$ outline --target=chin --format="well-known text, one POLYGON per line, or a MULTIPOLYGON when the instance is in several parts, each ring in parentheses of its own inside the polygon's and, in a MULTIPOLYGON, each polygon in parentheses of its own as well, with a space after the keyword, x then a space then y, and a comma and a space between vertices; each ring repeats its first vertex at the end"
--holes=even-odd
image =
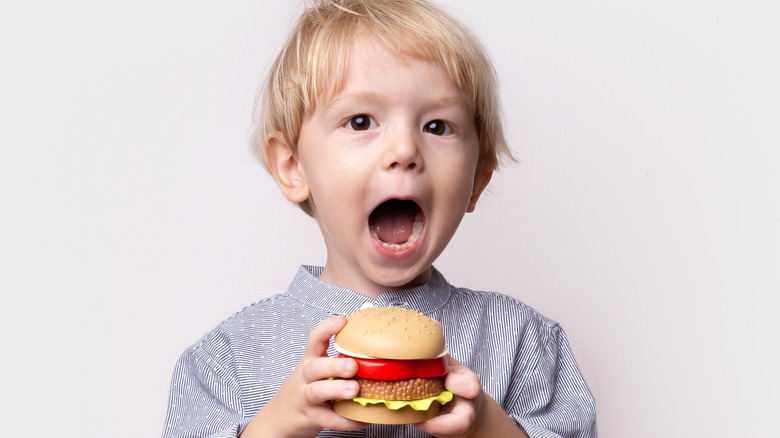
POLYGON ((402 268, 396 267, 392 267, 384 269, 380 268, 374 279, 374 283, 385 289, 405 289, 421 285, 430 280, 432 268, 430 264, 423 268, 412 267, 410 268, 406 267, 402 268))

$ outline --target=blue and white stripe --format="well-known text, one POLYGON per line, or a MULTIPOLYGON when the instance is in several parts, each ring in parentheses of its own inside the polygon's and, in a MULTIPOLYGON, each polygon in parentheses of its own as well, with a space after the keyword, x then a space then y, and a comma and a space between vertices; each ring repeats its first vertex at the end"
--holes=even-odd
MULTIPOLYGON (((495 399, 531 438, 543 437, 596 438, 594 399, 582 377, 561 327, 517 300, 502 294, 452 287, 437 270, 427 284, 408 290, 387 292, 374 299, 319 281, 320 267, 301 267, 286 293, 274 296, 247 307, 226 320, 183 353, 174 369, 163 438, 236 437, 257 410, 269 400, 302 357, 309 333, 320 321, 337 314, 349 315, 368 303, 377 306, 399 305, 420 311, 441 322, 450 354, 479 375, 485 392, 495 399)), ((375 425, 365 430, 353 432, 322 431, 319 437, 427 437, 413 426, 375 425)), ((332 345, 328 354, 335 355, 332 345)))

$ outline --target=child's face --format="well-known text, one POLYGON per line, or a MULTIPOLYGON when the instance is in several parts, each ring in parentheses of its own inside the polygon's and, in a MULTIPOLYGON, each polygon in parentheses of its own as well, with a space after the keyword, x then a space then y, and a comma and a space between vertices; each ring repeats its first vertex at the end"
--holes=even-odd
POLYGON ((343 90, 319 106, 303 124, 299 138, 296 175, 307 185, 327 248, 327 260, 321 279, 373 296, 389 289, 418 285, 430 278, 430 267, 449 242, 466 211, 471 211, 492 174, 478 166, 478 138, 474 121, 474 109, 461 91, 453 85, 439 66, 414 59, 395 57, 368 38, 354 44, 343 90))

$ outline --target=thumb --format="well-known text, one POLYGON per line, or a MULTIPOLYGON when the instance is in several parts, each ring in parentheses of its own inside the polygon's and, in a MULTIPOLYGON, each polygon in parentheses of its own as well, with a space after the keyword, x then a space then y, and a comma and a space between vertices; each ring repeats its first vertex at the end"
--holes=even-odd
POLYGON ((330 340, 330 338, 342 330, 348 320, 343 316, 334 316, 319 323, 310 333, 306 349, 305 356, 314 357, 322 357, 326 355, 330 340))
POLYGON ((445 379, 445 387, 456 395, 468 399, 475 399, 482 391, 480 380, 477 374, 464 365, 448 355, 447 357, 448 361, 449 371, 445 379))

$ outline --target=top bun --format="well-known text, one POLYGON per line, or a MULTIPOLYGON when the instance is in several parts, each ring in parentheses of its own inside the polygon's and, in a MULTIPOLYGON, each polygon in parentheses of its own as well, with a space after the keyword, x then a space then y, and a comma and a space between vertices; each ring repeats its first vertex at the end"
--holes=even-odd
POLYGON ((347 317, 348 322, 344 328, 336 335, 335 340, 339 347, 354 353, 375 358, 405 360, 430 359, 442 356, 446 353, 444 337, 438 322, 419 312, 399 307, 371 307, 359 311, 347 317))

